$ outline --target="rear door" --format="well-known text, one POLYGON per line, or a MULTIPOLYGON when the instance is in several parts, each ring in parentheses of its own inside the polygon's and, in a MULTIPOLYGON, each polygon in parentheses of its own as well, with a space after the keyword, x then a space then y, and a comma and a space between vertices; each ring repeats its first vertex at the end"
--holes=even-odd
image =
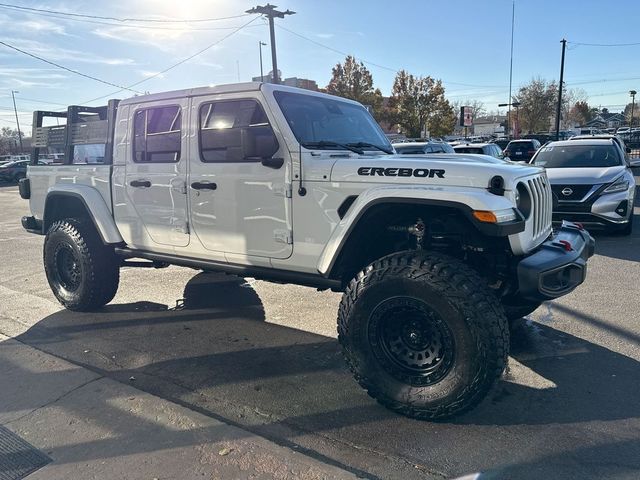
POLYGON ((132 149, 126 165, 125 186, 127 201, 135 211, 139 224, 143 225, 148 237, 133 239, 138 242, 172 246, 186 246, 189 242, 186 186, 188 147, 183 126, 183 117, 187 112, 188 99, 174 99, 168 102, 155 102, 132 106, 133 114, 132 149))

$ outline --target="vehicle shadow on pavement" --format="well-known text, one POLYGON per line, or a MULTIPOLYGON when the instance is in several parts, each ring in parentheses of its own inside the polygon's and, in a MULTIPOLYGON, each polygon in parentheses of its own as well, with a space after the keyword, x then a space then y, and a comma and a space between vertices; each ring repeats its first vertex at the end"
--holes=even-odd
MULTIPOLYGON (((373 452, 397 449, 394 455, 407 456, 413 463, 440 455, 446 458, 448 449, 477 451, 477 456, 452 474, 496 467, 506 460, 493 457, 495 449, 504 448, 494 429, 498 425, 520 431, 525 425, 562 429, 563 424, 585 422, 636 419, 640 413, 640 398, 636 389, 640 382, 640 365, 633 359, 540 323, 521 321, 512 337, 512 356, 517 362, 478 408, 451 421, 436 423, 420 422, 398 416, 376 404, 358 386, 346 368, 336 339, 265 322, 265 311, 258 295, 249 284, 233 276, 199 273, 190 280, 176 308, 148 302, 112 305, 93 313, 58 312, 40 321, 17 340, 148 392, 286 444, 304 442, 309 435, 332 438, 341 444, 358 445, 373 452), (522 368, 528 369, 542 382, 532 384, 522 368), (438 438, 438 442, 429 442, 427 438, 438 438)), ((354 467, 367 471, 367 456, 349 456, 354 467)), ((578 312, 574 312, 577 321, 589 321, 578 312)))

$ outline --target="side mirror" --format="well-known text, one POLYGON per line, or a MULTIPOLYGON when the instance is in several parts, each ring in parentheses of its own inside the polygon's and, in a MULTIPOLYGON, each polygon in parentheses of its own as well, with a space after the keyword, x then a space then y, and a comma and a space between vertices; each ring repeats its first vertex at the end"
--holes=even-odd
POLYGON ((275 136, 270 126, 266 125, 265 126, 247 127, 241 130, 242 151, 244 159, 248 161, 260 161, 271 158, 279 150, 279 145, 275 136))

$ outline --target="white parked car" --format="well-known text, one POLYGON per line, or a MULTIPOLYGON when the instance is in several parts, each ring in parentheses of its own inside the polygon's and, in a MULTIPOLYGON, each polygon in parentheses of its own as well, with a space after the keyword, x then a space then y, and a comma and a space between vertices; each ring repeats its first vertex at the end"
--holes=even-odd
POLYGON ((590 228, 619 232, 625 235, 632 234, 636 185, 630 165, 618 143, 613 139, 583 138, 579 139, 574 139, 567 141, 551 142, 540 149, 532 159, 532 164, 544 167, 551 183, 551 187, 558 201, 553 213, 553 220, 559 222, 565 220, 576 221, 590 228))

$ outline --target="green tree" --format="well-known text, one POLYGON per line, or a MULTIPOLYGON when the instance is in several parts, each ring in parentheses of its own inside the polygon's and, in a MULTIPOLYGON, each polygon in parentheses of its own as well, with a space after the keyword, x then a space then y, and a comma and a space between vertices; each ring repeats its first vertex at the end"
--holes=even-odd
POLYGON ((428 129, 431 136, 442 136, 452 132, 456 121, 456 114, 453 108, 444 96, 444 89, 441 80, 436 80, 429 76, 425 77, 417 77, 401 69, 396 75, 389 103, 387 115, 390 121, 400 127, 403 133, 409 137, 420 137, 424 129, 428 129))
POLYGON ((530 83, 520 88, 515 99, 520 103, 519 110, 519 121, 522 130, 531 133, 550 130, 552 121, 555 117, 558 93, 558 88, 555 81, 549 82, 540 78, 533 79, 530 83))
POLYGON ((332 77, 326 89, 327 93, 354 100, 372 108, 374 116, 379 119, 382 115, 383 98, 380 89, 374 89, 372 75, 362 62, 358 62, 353 56, 349 55, 345 59, 344 63, 338 63, 332 70, 332 77))

